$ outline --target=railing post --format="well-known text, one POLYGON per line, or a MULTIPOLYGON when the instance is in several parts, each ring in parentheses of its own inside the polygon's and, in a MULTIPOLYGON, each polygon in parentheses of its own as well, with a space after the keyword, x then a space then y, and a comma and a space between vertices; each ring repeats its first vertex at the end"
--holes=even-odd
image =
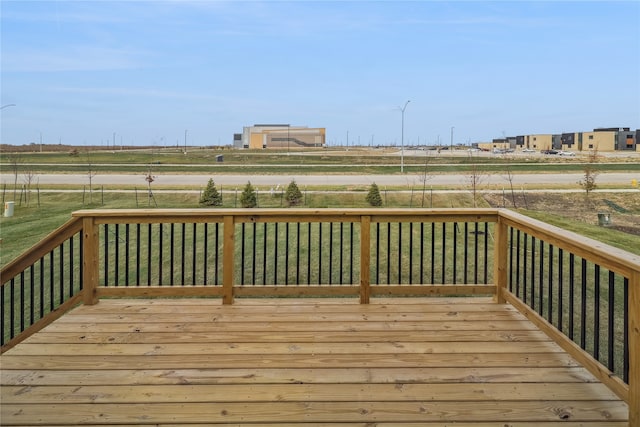
POLYGON ((99 239, 98 230, 93 217, 83 217, 83 252, 82 256, 83 268, 83 302, 87 305, 93 305, 98 303, 97 295, 99 263, 99 239))
POLYGON ((498 212, 495 230, 494 251, 494 273, 493 275, 496 288, 496 293, 493 300, 500 304, 505 304, 504 292, 507 284, 507 258, 508 254, 507 245, 507 225, 502 220, 499 212, 498 212))
POLYGON ((223 245, 223 304, 228 305, 233 304, 234 300, 234 289, 233 291, 235 260, 234 262, 235 246, 235 223, 233 214, 224 216, 223 245))
POLYGON ((629 411, 629 426, 640 426, 640 271, 634 271, 629 280, 628 320, 629 358, 629 395, 628 399, 629 411))
POLYGON ((370 300, 370 232, 371 216, 361 216, 360 227, 360 304, 369 304, 370 300))

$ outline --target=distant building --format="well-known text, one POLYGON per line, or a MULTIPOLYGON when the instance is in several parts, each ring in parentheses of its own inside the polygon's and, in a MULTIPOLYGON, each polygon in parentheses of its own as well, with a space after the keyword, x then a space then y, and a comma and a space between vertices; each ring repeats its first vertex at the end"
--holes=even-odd
POLYGON ((325 128, 311 128, 304 126, 293 126, 285 124, 254 124, 256 125, 244 127, 242 134, 234 134, 234 148, 257 149, 278 149, 321 148, 325 147, 326 139, 326 132, 325 128))
POLYGON ((532 149, 538 151, 550 150, 553 146, 553 134, 535 134, 533 135, 528 135, 524 136, 525 144, 517 149, 532 149))
POLYGON ((601 130, 597 131, 595 130, 592 132, 587 132, 581 133, 581 146, 580 151, 586 150, 589 151, 594 151, 592 150, 607 152, 616 150, 616 144, 617 136, 615 131, 605 130, 601 130))
POLYGON ((563 133, 560 137, 560 147, 556 147, 561 150, 570 151, 581 151, 581 147, 578 142, 581 141, 581 134, 577 133, 563 133))
POLYGON ((571 132, 559 134, 528 135, 515 137, 517 141, 516 150, 528 149, 543 150, 560 150, 580 152, 597 151, 605 152, 624 151, 636 151, 640 152, 640 130, 633 131, 628 128, 597 128, 589 132, 571 132))
POLYGON ((475 143, 474 147, 487 151, 503 152, 529 150, 544 151, 550 150, 582 152, 595 151, 605 152, 626 151, 635 151, 640 152, 640 130, 633 131, 629 128, 597 128, 589 132, 570 132, 558 134, 535 134, 493 139, 491 143, 475 143))

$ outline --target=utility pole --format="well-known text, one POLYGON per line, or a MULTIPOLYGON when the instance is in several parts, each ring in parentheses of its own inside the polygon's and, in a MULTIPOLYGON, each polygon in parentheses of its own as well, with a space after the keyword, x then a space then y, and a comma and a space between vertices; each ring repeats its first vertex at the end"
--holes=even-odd
POLYGON ((187 152, 187 129, 185 129, 184 136, 184 153, 186 156, 187 152))
POLYGON ((401 137, 401 173, 404 173, 404 116, 405 110, 410 100, 407 100, 403 107, 401 108, 402 116, 401 137))

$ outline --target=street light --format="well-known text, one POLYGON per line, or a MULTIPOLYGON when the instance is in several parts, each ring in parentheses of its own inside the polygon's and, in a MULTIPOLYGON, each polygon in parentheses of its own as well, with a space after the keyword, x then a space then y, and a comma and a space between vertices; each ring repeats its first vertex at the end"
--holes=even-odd
POLYGON ((405 110, 410 100, 407 100, 403 107, 401 108, 402 116, 401 140, 401 173, 404 173, 404 116, 405 110))
POLYGON ((289 157, 290 153, 290 124, 286 124, 287 128, 287 154, 289 157))
POLYGON ((452 152, 453 148, 452 149, 453 143, 453 134, 454 128, 452 125, 451 129, 451 133, 450 146, 450 152, 452 152))

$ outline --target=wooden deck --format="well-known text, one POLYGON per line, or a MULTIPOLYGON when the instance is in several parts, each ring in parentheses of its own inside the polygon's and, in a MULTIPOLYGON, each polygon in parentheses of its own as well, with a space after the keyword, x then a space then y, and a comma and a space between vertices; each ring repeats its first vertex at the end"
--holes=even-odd
POLYGON ((327 425, 354 426, 519 426, 627 426, 628 407, 510 305, 493 304, 488 298, 441 298, 373 299, 371 305, 360 305, 356 299, 237 299, 235 305, 222 306, 219 299, 105 300, 94 306, 81 306, 1 356, 1 425, 149 425, 166 426, 191 425, 312 426, 327 425))

